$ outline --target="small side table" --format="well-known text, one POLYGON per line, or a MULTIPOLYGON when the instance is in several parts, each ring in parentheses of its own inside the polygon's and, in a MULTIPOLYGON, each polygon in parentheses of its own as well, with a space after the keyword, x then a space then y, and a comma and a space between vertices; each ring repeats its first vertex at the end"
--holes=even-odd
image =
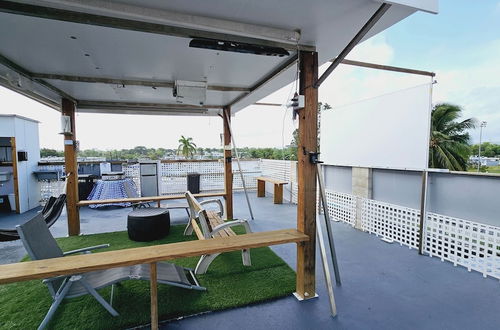
POLYGON ((144 242, 156 240, 160 239, 168 235, 170 228, 170 218, 169 211, 166 209, 149 207, 151 208, 138 208, 132 211, 128 214, 127 225, 128 235, 131 240, 135 241, 144 242))

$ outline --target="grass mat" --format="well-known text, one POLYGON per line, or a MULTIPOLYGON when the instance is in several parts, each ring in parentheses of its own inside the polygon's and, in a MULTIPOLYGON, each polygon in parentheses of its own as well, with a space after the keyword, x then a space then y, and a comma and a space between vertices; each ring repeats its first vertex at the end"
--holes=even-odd
MULTIPOLYGON (((200 285, 207 287, 207 291, 188 290, 161 284, 158 285, 158 304, 160 320, 165 320, 177 317, 241 306, 284 296, 293 292, 295 288, 295 272, 268 247, 251 249, 252 267, 242 266, 241 251, 224 253, 215 259, 205 275, 197 275, 200 285)), ((113 317, 89 295, 64 300, 48 327, 52 329, 120 329, 150 323, 150 298, 148 281, 129 280, 122 282, 123 285, 115 287, 113 306, 121 315, 113 317)), ((33 329, 39 325, 51 305, 51 298, 46 286, 39 280, 0 285, 0 329, 33 329)), ((193 240, 193 236, 183 236, 184 226, 171 226, 171 232, 166 238, 152 242, 141 243, 130 241, 126 232, 117 232, 56 239, 64 251, 106 243, 111 243, 111 248, 96 250, 94 253, 120 249, 193 240)), ((199 257, 175 259, 174 264, 192 268, 196 267, 199 257)), ((111 291, 109 286, 98 291, 108 302, 111 291)), ((243 233, 242 228, 235 227, 235 232, 243 233)))

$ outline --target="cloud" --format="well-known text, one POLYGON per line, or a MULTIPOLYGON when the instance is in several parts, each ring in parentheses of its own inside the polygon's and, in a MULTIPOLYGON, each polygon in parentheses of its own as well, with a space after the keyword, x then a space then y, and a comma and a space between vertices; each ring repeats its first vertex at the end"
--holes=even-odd
MULTIPOLYGON (((479 120, 488 122, 487 128, 483 130, 483 140, 496 143, 500 143, 500 63, 498 60, 498 54, 500 54, 500 39, 491 42, 476 51, 479 55, 480 60, 474 64, 469 66, 463 66, 459 68, 451 70, 437 71, 437 77, 438 83, 435 87, 434 102, 447 102, 454 103, 463 107, 465 117, 474 117, 479 120)), ((471 132, 473 142, 478 142, 479 128, 475 131, 471 132)))

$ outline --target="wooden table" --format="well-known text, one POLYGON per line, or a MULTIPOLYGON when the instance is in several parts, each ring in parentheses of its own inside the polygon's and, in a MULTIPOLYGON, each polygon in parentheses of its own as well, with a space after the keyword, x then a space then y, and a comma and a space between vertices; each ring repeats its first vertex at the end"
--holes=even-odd
POLYGON ((61 275, 67 275, 124 266, 128 266, 140 264, 150 264, 151 284, 151 311, 152 329, 158 329, 157 286, 156 262, 186 257, 218 253, 289 243, 296 243, 308 241, 309 237, 295 229, 279 230, 246 234, 229 237, 215 238, 208 240, 199 240, 119 250, 90 254, 86 254, 10 264, 0 265, 0 285, 14 282, 48 278, 61 275))
POLYGON ((286 181, 276 179, 268 177, 257 177, 257 197, 265 197, 265 182, 269 182, 273 184, 274 184, 274 204, 282 204, 283 200, 283 185, 288 184, 288 182, 286 181))

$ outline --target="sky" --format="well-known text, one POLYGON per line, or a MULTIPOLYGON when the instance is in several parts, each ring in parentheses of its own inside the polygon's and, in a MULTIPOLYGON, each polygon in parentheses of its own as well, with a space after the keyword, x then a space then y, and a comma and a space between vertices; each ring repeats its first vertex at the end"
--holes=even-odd
MULTIPOLYGON (((436 72, 436 82, 433 89, 433 103, 448 102, 460 105, 464 110, 464 118, 473 117, 480 121, 487 121, 487 126, 483 130, 483 140, 500 144, 500 60, 500 0, 439 0, 440 11, 438 15, 418 12, 356 47, 348 57, 350 59, 436 72)), ((199 147, 217 147, 221 145, 222 121, 218 118, 194 117, 91 114, 77 114, 77 135, 82 150, 94 148, 104 150, 130 148, 136 146, 176 148, 181 135, 190 136, 199 147)), ((387 72, 340 65, 320 88, 318 100, 337 106, 429 82, 429 77, 387 72)), ((250 106, 236 114, 232 121, 236 145, 240 147, 281 147, 290 143, 293 131, 297 124, 292 121, 291 114, 285 107, 250 106)), ((62 137, 57 133, 60 129, 60 113, 6 89, 0 86, 0 113, 21 115, 40 121, 40 145, 44 147, 63 150, 62 137)), ((285 104, 292 89, 287 86, 261 101, 285 104)), ((479 129, 471 131, 472 143, 479 141, 479 129)), ((326 68, 322 65, 320 72, 326 68)))

